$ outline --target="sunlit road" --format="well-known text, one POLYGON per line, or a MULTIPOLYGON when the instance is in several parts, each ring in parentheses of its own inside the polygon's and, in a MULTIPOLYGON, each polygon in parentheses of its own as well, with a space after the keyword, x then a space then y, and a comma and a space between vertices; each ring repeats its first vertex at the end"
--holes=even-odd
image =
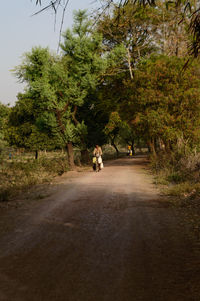
POLYGON ((2 210, 0 214, 0 301, 136 301, 140 300, 151 301, 200 301, 199 263, 196 251, 188 236, 186 227, 181 223, 181 210, 173 209, 162 200, 152 183, 152 179, 145 172, 145 159, 141 157, 132 159, 126 158, 107 163, 103 171, 97 174, 91 171, 74 174, 72 178, 63 177, 56 193, 45 199, 32 202, 17 209, 2 210))

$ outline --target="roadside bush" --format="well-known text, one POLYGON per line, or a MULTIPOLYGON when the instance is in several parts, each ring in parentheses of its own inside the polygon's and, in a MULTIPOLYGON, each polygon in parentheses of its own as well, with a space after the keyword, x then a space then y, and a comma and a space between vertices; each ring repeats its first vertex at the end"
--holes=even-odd
POLYGON ((43 156, 37 160, 28 158, 28 160, 26 156, 18 158, 12 160, 2 159, 0 170, 0 202, 5 201, 12 199, 12 196, 21 190, 26 189, 32 185, 39 184, 50 181, 54 176, 61 175, 68 170, 69 170, 66 156, 63 154, 54 152, 49 155, 43 156))
POLYGON ((187 182, 180 183, 176 185, 172 186, 167 189, 166 194, 177 197, 184 198, 190 198, 190 199, 195 197, 195 196, 200 194, 200 184, 198 183, 191 185, 191 183, 186 181, 187 182))
POLYGON ((150 156, 151 167, 154 172, 157 173, 164 170, 166 174, 166 176, 171 176, 172 180, 174 178, 180 178, 180 180, 189 179, 194 180, 198 174, 198 176, 200 176, 198 171, 200 170, 200 153, 192 152, 186 154, 175 151, 170 153, 163 152, 159 153, 157 157, 154 156, 150 156))
POLYGON ((172 172, 167 176, 167 180, 170 182, 176 183, 180 183, 184 180, 184 176, 178 171, 174 171, 172 172))
POLYGON ((184 198, 193 196, 194 197, 200 194, 200 183, 199 185, 200 177, 200 154, 195 151, 189 151, 186 153, 179 151, 175 151, 170 153, 162 152, 156 157, 150 157, 151 167, 155 175, 156 183, 161 184, 168 185, 166 193, 170 195, 183 197, 184 198))
POLYGON ((67 159, 65 157, 61 157, 49 158, 51 159, 43 157, 37 162, 39 162, 38 164, 42 166, 40 167, 43 167, 45 171, 51 174, 54 173, 58 175, 62 175, 65 172, 69 170, 67 162, 67 159))
POLYGON ((156 157, 152 155, 149 156, 151 169, 156 173, 158 173, 162 170, 168 171, 169 168, 169 171, 172 167, 171 160, 170 156, 166 153, 164 152, 160 152, 156 157))
POLYGON ((180 161, 180 171, 185 174, 187 178, 192 180, 195 181, 199 181, 200 175, 200 153, 192 153, 188 155, 181 158, 180 161))

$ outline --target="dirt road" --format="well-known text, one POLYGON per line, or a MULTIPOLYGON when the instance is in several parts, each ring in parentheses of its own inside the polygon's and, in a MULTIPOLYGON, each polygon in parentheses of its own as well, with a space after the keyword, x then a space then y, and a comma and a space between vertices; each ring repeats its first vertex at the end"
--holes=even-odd
POLYGON ((180 209, 171 208, 159 195, 149 175, 145 171, 146 163, 144 158, 139 157, 131 159, 127 158, 105 163, 104 171, 97 173, 88 170, 82 173, 72 172, 60 178, 57 188, 53 195, 41 200, 36 200, 22 206, 0 212, 0 301, 152 301, 200 301, 199 261, 198 252, 189 235, 187 227, 182 222, 182 215, 180 209))

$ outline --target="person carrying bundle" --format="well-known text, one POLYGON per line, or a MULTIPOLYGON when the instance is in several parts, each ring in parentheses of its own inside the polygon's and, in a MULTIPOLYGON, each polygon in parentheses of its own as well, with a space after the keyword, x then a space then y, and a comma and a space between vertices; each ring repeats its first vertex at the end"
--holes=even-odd
POLYGON ((102 150, 100 146, 98 145, 96 145, 93 152, 93 169, 97 171, 99 171, 103 168, 102 155, 102 150))

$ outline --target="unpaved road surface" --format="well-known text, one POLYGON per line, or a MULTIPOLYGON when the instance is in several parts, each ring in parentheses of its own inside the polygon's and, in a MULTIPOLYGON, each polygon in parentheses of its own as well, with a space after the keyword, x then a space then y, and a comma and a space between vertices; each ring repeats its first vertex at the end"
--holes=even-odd
POLYGON ((1 210, 0 215, 0 301, 145 301, 200 301, 199 256, 197 246, 193 243, 186 226, 182 220, 181 210, 170 207, 162 199, 154 186, 150 177, 145 171, 146 163, 144 157, 132 158, 120 159, 105 164, 104 170, 98 174, 88 170, 82 173, 71 172, 61 177, 53 194, 45 199, 32 201, 19 207, 1 210))

